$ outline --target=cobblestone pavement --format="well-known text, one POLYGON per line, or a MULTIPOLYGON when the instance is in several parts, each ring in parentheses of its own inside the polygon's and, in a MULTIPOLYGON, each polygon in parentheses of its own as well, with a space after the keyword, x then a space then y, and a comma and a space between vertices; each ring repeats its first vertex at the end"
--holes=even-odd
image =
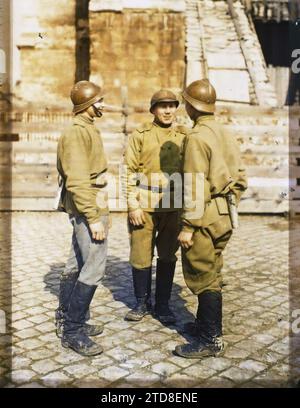
MULTIPOLYGON (((2 361, 1 378, 7 381, 5 387, 264 387, 287 387, 290 374, 288 324, 289 313, 288 292, 288 222, 281 217, 242 216, 240 231, 235 232, 225 253, 224 280, 224 338, 229 343, 225 355, 220 358, 209 358, 203 361, 183 359, 172 354, 175 346, 190 339, 183 331, 183 323, 192 320, 196 307, 196 298, 186 289, 182 276, 180 259, 177 266, 171 305, 178 318, 178 324, 166 328, 151 316, 145 317, 141 322, 133 323, 124 321, 124 316, 134 302, 128 257, 129 251, 125 214, 113 214, 113 225, 109 238, 109 254, 107 272, 102 287, 98 288, 91 307, 92 321, 105 323, 104 333, 96 339, 104 348, 104 354, 93 358, 86 358, 62 347, 54 331, 54 315, 59 287, 59 276, 67 257, 70 243, 71 229, 65 214, 53 213, 12 213, 12 317, 11 331, 13 340, 11 369, 9 358, 2 361)), ((2 267, 6 266, 9 259, 8 250, 2 250, 2 267)), ((1 345, 9 343, 9 334, 1 336, 1 345)), ((296 367, 299 373, 300 360, 293 362, 296 367)), ((0 299, 5 305, 5 297, 2 290, 0 299)), ((0 285, 7 279, 2 275, 0 285)))

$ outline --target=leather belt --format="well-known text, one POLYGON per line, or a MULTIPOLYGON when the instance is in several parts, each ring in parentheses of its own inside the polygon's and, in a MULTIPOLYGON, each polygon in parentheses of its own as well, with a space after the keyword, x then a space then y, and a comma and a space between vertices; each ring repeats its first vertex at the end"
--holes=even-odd
POLYGON ((139 188, 150 191, 154 193, 157 193, 170 192, 174 191, 174 186, 166 187, 160 187, 144 185, 141 184, 137 186, 139 187, 139 188))

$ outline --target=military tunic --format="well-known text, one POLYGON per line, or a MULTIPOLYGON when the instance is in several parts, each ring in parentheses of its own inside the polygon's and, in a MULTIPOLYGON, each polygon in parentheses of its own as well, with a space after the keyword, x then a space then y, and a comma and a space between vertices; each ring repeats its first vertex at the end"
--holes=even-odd
POLYGON ((185 200, 182 218, 183 230, 193 232, 193 245, 188 249, 182 249, 182 260, 184 277, 187 285, 193 293, 198 295, 206 290, 221 291, 221 270, 223 263, 222 252, 226 246, 232 233, 232 227, 225 195, 230 191, 234 193, 238 201, 247 187, 247 181, 244 168, 241 163, 239 147, 234 137, 230 134, 225 134, 222 126, 215 121, 213 115, 205 115, 198 118, 193 128, 187 137, 183 169, 188 190, 191 194, 188 207, 185 200), (195 175, 200 173, 203 177, 201 185, 197 184, 195 175), (202 194, 197 194, 197 188, 201 190, 202 194), (188 179, 187 173, 193 176, 188 179))
POLYGON ((186 131, 183 127, 162 128, 154 122, 145 124, 136 130, 129 138, 125 154, 126 175, 125 179, 128 210, 132 211, 141 208, 144 212, 146 223, 142 226, 137 227, 129 224, 131 250, 130 255, 130 263, 137 269, 145 268, 151 266, 155 244, 157 247, 159 258, 166 262, 173 262, 177 259, 175 255, 178 248, 177 238, 179 231, 179 211, 182 207, 182 161, 183 147, 186 131))
POLYGON ((89 223, 94 223, 98 221, 102 215, 108 214, 107 197, 107 192, 103 189, 106 185, 107 160, 104 152, 103 145, 100 133, 94 124, 93 119, 81 114, 77 114, 74 119, 73 125, 63 133, 58 142, 57 159, 57 168, 65 183, 65 188, 62 193, 62 198, 61 209, 74 216, 83 215, 89 223))

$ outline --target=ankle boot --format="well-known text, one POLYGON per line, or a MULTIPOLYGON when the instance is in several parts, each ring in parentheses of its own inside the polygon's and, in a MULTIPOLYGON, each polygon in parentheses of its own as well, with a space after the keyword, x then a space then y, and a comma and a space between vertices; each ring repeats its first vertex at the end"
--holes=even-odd
POLYGON ((144 316, 149 314, 151 310, 151 267, 140 269, 132 268, 133 284, 134 288, 134 292, 136 299, 136 304, 134 308, 125 315, 125 320, 134 321, 140 321, 144 316))
POLYGON ((84 329, 86 315, 95 292, 97 286, 93 285, 87 285, 77 280, 72 293, 68 310, 65 315, 65 319, 62 340, 62 346, 71 349, 84 356, 93 356, 102 353, 102 347, 91 340, 87 335, 84 329))
POLYGON ((155 317, 159 320, 164 324, 172 324, 176 322, 175 316, 169 307, 169 301, 171 294, 175 270, 176 262, 163 262, 159 259, 157 262, 156 276, 155 309, 155 317))
POLYGON ((194 343, 181 345, 175 348, 175 353, 182 357, 194 359, 201 359, 206 357, 223 355, 225 350, 225 345, 222 339, 222 294, 218 292, 207 291, 197 296, 199 304, 197 314, 197 323, 198 329, 197 338, 194 343))

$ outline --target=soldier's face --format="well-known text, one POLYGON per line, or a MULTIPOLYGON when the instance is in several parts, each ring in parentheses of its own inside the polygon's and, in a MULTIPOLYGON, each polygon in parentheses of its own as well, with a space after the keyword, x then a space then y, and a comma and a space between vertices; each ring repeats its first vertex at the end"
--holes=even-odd
POLYGON ((104 102, 102 97, 101 99, 88 108, 88 110, 87 111, 92 118, 95 117, 101 117, 102 115, 102 111, 104 107, 104 102))
POLYGON ((177 108, 175 102, 160 102, 156 104, 152 110, 152 112, 155 117, 155 121, 157 122, 157 121, 163 124, 164 125, 171 125, 175 118, 175 113, 177 108))

